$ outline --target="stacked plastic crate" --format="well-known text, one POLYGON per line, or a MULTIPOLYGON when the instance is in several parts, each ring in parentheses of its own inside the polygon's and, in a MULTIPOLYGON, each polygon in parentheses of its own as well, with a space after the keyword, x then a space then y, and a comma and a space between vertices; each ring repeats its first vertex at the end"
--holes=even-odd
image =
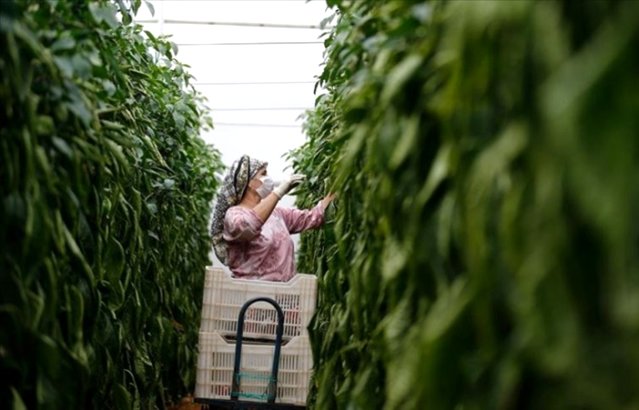
MULTIPOLYGON (((276 403, 305 404, 313 365, 307 327, 315 311, 317 282, 314 275, 298 274, 288 282, 270 282, 254 280, 234 279, 224 269, 209 267, 206 272, 202 315, 199 338, 199 353, 195 397, 205 399, 230 399, 234 363, 238 314, 245 302, 256 297, 268 297, 276 301, 284 311, 284 328, 277 381, 277 394, 276 403)), ((272 366, 277 319, 276 310, 267 302, 257 302, 248 309, 245 316, 240 373, 255 375, 250 378, 243 379, 240 388, 240 399, 245 400, 260 400, 265 394, 272 366)))

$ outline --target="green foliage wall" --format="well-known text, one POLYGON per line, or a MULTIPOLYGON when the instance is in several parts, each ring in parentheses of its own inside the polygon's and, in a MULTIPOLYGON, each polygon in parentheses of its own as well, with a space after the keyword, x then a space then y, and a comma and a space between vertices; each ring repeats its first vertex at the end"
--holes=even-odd
POLYGON ((211 201, 217 185, 215 174, 221 167, 219 153, 198 138, 201 128, 211 126, 185 66, 176 61, 174 45, 147 32, 130 20, 141 3, 67 1, 47 2, 3 2, 0 11, 0 270, 0 378, 0 402, 7 408, 77 409, 82 408, 160 408, 193 388, 203 275, 210 247, 207 226, 211 201))
POLYGON ((313 407, 324 409, 479 409, 568 408, 591 409, 633 408, 639 405, 639 261, 637 213, 639 206, 639 94, 634 91, 639 69, 639 1, 432 1, 328 1, 337 12, 336 25, 326 40, 326 63, 319 81, 327 90, 305 122, 309 142, 291 154, 296 171, 318 176, 299 199, 300 206, 312 203, 328 188, 338 192, 334 225, 302 237, 298 269, 320 275, 319 309, 311 328, 316 366, 313 407))

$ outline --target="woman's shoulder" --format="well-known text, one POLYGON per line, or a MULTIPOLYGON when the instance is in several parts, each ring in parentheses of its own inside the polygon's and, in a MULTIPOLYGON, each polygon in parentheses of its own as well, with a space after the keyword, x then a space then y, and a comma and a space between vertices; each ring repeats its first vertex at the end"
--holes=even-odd
POLYGON ((240 217, 245 217, 251 214, 251 212, 255 212, 253 210, 248 208, 236 205, 229 208, 226 213, 225 218, 227 219, 231 218, 232 219, 240 217))
POLYGON ((242 206, 236 205, 235 206, 231 206, 227 211, 227 214, 232 213, 245 213, 250 211, 250 209, 242 206))
POLYGON ((253 209, 243 207, 239 206, 235 206, 228 209, 225 216, 224 225, 225 240, 229 241, 238 240, 251 240, 258 234, 263 224, 253 209))

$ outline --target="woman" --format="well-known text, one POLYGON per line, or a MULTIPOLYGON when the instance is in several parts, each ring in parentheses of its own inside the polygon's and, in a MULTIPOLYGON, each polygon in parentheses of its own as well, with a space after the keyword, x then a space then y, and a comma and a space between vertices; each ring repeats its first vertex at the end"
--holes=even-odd
POLYGON ((211 231, 213 246, 218 259, 229 267, 235 277, 249 279, 258 279, 272 281, 287 281, 294 276, 295 270, 293 241, 290 235, 321 226, 324 221, 324 213, 326 208, 334 198, 334 194, 329 194, 310 210, 276 207, 279 200, 293 188, 302 182, 304 176, 294 175, 276 187, 274 183, 267 174, 267 163, 249 157, 245 155, 233 163, 226 175, 215 207, 211 231))

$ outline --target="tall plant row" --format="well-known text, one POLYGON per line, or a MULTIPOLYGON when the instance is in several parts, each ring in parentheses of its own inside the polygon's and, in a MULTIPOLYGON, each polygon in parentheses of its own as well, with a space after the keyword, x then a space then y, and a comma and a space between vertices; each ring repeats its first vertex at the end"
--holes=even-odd
POLYGON ((222 167, 218 152, 198 138, 201 130, 211 125, 201 98, 191 86, 187 67, 177 61, 175 46, 163 38, 157 38, 131 21, 141 2, 83 2, 65 0, 53 2, 3 2, 0 11, 0 324, 0 376, 3 381, 0 398, 3 408, 23 409, 136 408, 161 408, 193 388, 204 267, 208 262, 209 241, 207 227, 210 203, 217 185, 215 173, 222 167))
POLYGON ((313 407, 320 409, 414 409, 633 408, 639 404, 635 380, 639 378, 639 227, 635 221, 639 204, 639 119, 639 94, 634 91, 639 69, 639 3, 632 1, 597 2, 545 1, 328 1, 336 14, 336 23, 325 40, 325 64, 318 83, 325 89, 306 118, 306 145, 290 153, 296 171, 314 176, 297 201, 304 207, 330 189, 339 194, 327 229, 302 235, 298 269, 319 275, 319 307, 311 327, 315 364, 313 407))

